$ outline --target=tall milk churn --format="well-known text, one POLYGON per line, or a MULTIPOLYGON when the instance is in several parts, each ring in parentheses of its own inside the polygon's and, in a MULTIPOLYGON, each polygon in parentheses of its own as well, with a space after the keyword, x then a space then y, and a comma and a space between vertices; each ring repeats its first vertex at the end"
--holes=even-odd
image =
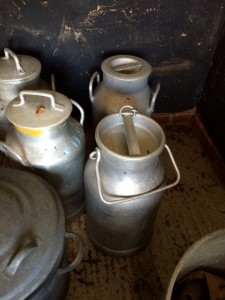
POLYGON ((27 166, 36 172, 53 186, 60 196, 65 211, 65 215, 67 219, 78 215, 82 210, 84 206, 84 188, 83 179, 85 152, 85 137, 83 128, 84 112, 78 103, 55 91, 44 90, 42 91, 28 91, 21 91, 17 97, 9 103, 6 112, 8 120, 14 125, 8 133, 6 137, 6 141, 0 143, 0 149, 9 154, 13 158, 19 161, 23 166, 27 166), (72 103, 79 109, 81 116, 80 123, 71 117, 72 107, 72 103))
POLYGON ((9 125, 9 123, 6 117, 6 108, 9 102, 15 98, 22 89, 26 89, 29 87, 30 89, 43 88, 45 82, 40 79, 41 67, 41 63, 36 58, 26 55, 17 55, 11 50, 5 47, 4 52, 5 56, 0 58, 0 132, 1 138, 4 138, 6 134, 6 131, 9 125))
POLYGON ((115 256, 124 256, 133 254, 144 248, 148 243, 151 236, 156 216, 162 195, 165 190, 173 187, 180 181, 180 174, 172 154, 169 148, 165 143, 165 136, 161 127, 152 119, 139 113, 129 106, 129 112, 124 106, 119 113, 110 115, 102 119, 98 124, 96 128, 95 137, 97 145, 96 151, 91 153, 85 167, 84 178, 85 185, 87 224, 87 232, 90 239, 96 248, 107 254, 115 256), (166 183, 166 173, 163 165, 159 158, 160 153, 166 149, 172 162, 176 175, 175 181, 169 184, 166 183))
POLYGON ((118 113, 121 108, 125 105, 129 105, 135 108, 141 113, 145 115, 151 115, 154 109, 156 99, 160 88, 160 84, 158 84, 154 92, 152 90, 148 84, 148 80, 152 70, 152 68, 148 62, 138 57, 130 55, 115 55, 104 60, 101 65, 103 75, 103 79, 100 83, 100 76, 99 72, 95 72, 92 76, 89 83, 89 96, 92 103, 93 121, 96 124, 104 117, 110 114, 118 113), (93 86, 96 80, 97 86, 93 92, 93 86))

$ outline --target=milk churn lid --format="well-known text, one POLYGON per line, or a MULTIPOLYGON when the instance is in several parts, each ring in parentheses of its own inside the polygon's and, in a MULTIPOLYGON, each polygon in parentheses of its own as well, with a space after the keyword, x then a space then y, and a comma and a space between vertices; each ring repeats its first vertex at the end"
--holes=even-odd
POLYGON ((56 193, 44 180, 30 172, 16 169, 4 168, 0 168, 0 272, 0 299, 10 300, 13 299, 24 299, 38 288, 55 268, 63 252, 65 228, 64 218, 64 214, 61 202, 56 193))
POLYGON ((138 113, 135 109, 129 106, 125 106, 121 108, 120 113, 108 115, 99 122, 96 128, 95 136, 97 144, 101 149, 109 153, 122 157, 127 157, 124 159, 136 159, 149 156, 158 156, 163 150, 165 143, 165 135, 161 127, 155 121, 148 117, 138 113))
POLYGON ((152 72, 152 68, 150 64, 146 61, 136 56, 128 55, 116 55, 108 58, 103 61, 101 66, 103 73, 107 74, 107 76, 108 76, 126 81, 135 80, 137 80, 148 77, 151 73, 152 72))
POLYGON ((18 97, 14 98, 8 105, 6 111, 6 115, 8 119, 13 125, 29 129, 38 129, 49 128, 56 125, 60 124, 66 120, 70 115, 72 111, 72 103, 67 97, 62 94, 55 91, 49 90, 45 90, 33 91, 25 90, 20 92, 18 97))
POLYGON ((30 56, 24 55, 16 55, 14 52, 7 48, 5 48, 4 51, 5 55, 4 57, 0 57, 0 83, 6 83, 18 84, 20 83, 29 81, 36 78, 40 75, 41 69, 41 63, 35 58, 30 56))

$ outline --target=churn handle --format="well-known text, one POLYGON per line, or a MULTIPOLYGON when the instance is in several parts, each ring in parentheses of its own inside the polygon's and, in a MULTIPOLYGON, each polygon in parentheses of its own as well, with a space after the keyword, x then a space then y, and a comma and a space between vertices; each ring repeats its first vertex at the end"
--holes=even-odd
POLYGON ((25 104, 25 101, 24 96, 29 96, 29 95, 45 97, 49 98, 51 102, 52 107, 56 110, 63 111, 64 106, 56 103, 55 98, 51 93, 44 92, 40 91, 27 90, 23 90, 19 92, 19 94, 20 102, 17 104, 13 104, 13 106, 21 106, 25 104))
POLYGON ((65 238, 71 238, 75 240, 78 240, 79 244, 78 251, 76 256, 74 260, 68 265, 64 267, 60 268, 57 270, 57 274, 60 275, 67 273, 71 271, 80 264, 81 261, 83 256, 83 240, 79 234, 74 232, 65 232, 65 238))
POLYGON ((14 59, 17 71, 19 75, 22 75, 26 73, 25 71, 20 64, 19 60, 15 53, 11 50, 7 48, 4 48, 4 50, 5 58, 3 59, 9 59, 9 55, 14 59))
POLYGON ((76 107, 77 107, 80 112, 80 116, 81 114, 80 119, 80 124, 83 126, 85 115, 83 108, 74 100, 72 99, 70 99, 71 103, 76 107))
POLYGON ((151 116, 153 112, 154 112, 156 99, 160 90, 160 83, 158 83, 152 97, 150 105, 148 109, 147 108, 147 112, 148 116, 151 116))
POLYGON ((19 161, 22 165, 27 167, 31 167, 30 163, 20 155, 12 148, 4 142, 2 141, 0 141, 0 151, 3 151, 1 152, 6 153, 7 151, 15 157, 17 161, 19 161))
POLYGON ((119 197, 117 199, 115 195, 111 195, 111 196, 116 198, 116 200, 112 201, 107 201, 103 196, 102 192, 101 181, 99 171, 100 153, 100 149, 96 147, 96 151, 92 152, 90 155, 90 159, 94 160, 95 158, 96 160, 96 173, 98 190, 101 200, 106 204, 115 204, 122 203, 134 200, 138 198, 142 198, 148 196, 164 191, 177 185, 180 180, 180 173, 175 161, 175 160, 170 149, 168 145, 165 144, 165 147, 168 153, 174 167, 176 175, 176 180, 172 183, 150 191, 133 196, 119 197))
POLYGON ((89 84, 89 94, 90 100, 93 104, 94 102, 93 88, 93 84, 96 77, 97 81, 97 85, 100 81, 100 76, 99 72, 96 71, 91 77, 89 84))
POLYGON ((51 89, 54 91, 56 91, 55 76, 55 75, 53 72, 51 75, 51 89))

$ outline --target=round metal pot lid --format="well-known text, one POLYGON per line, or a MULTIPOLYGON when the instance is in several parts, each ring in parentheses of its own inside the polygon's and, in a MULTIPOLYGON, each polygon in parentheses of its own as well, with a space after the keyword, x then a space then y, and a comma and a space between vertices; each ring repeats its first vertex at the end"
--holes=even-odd
POLYGON ((42 129, 49 128, 62 123, 69 117, 72 111, 72 105, 69 99, 65 96, 57 92, 48 90, 31 91, 25 90, 20 92, 18 97, 14 98, 8 105, 6 111, 6 115, 8 119, 14 126, 30 129, 42 129))
POLYGON ((122 108, 119 114, 113 114, 106 117, 102 119, 99 123, 96 128, 95 136, 97 145, 102 149, 112 154, 123 157, 126 157, 126 159, 137 159, 146 156, 150 156, 157 155, 161 152, 164 147, 165 143, 165 135, 161 127, 153 120, 148 117, 138 113, 132 107, 130 111, 121 111, 125 108, 122 108))
POLYGON ((59 259, 62 255, 63 251, 65 229, 63 209, 60 200, 54 190, 44 181, 39 177, 27 171, 7 168, 0 168, 0 272, 0 299, 5 299, 9 300, 14 299, 24 299, 37 289, 57 266, 59 259))
POLYGON ((152 68, 148 62, 138 57, 130 55, 116 55, 108 58, 103 61, 101 66, 103 73, 104 73, 108 76, 118 79, 129 81, 137 80, 148 77, 151 73, 152 72, 152 68))
POLYGON ((11 84, 16 84, 24 82, 29 81, 36 78, 40 75, 41 69, 41 63, 35 58, 30 56, 24 55, 17 55, 9 49, 5 48, 4 51, 5 52, 5 56, 4 57, 0 57, 0 83, 11 84))

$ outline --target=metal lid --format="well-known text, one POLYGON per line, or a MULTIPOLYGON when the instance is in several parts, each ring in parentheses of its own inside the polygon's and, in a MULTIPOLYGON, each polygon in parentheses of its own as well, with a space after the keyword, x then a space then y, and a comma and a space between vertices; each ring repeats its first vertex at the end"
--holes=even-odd
POLYGON ((5 168, 0 168, 0 272, 0 299, 5 299, 9 300, 14 299, 24 299, 28 296, 40 286, 54 269, 56 264, 61 256, 63 251, 65 229, 63 209, 60 200, 54 190, 44 181, 39 177, 27 171, 5 168))
POLYGON ((25 90, 20 92, 18 97, 14 98, 8 105, 6 111, 6 115, 8 119, 14 126, 30 129, 42 129, 51 127, 60 124, 66 120, 70 115, 72 111, 72 104, 70 100, 65 96, 57 92, 48 90, 33 91, 25 90))
POLYGON ((5 55, 4 57, 0 57, 0 83, 10 83, 15 84, 24 82, 29 81, 39 76, 41 71, 41 63, 35 58, 30 56, 24 55, 17 55, 9 49, 5 47, 4 51, 5 55))
POLYGON ((116 55, 108 58, 103 61, 101 66, 103 73, 107 74, 107 76, 111 76, 111 77, 127 81, 134 80, 138 80, 147 77, 151 74, 152 70, 152 68, 148 62, 138 57, 130 55, 116 55))

